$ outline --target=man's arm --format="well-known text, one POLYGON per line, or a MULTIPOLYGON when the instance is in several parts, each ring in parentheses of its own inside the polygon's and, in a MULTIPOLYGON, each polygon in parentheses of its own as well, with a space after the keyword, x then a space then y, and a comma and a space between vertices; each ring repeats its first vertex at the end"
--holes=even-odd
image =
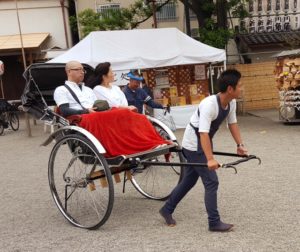
POLYGON ((149 106, 153 108, 157 108, 162 109, 164 108, 161 104, 154 101, 145 91, 146 90, 140 89, 141 94, 143 98, 144 103, 149 106))
POLYGON ((242 140, 239 128, 237 123, 231 123, 233 124, 229 124, 229 129, 231 133, 231 134, 235 141, 237 145, 237 154, 240 155, 247 155, 247 150, 244 146, 242 140))
POLYGON ((66 104, 61 104, 59 107, 61 113, 63 117, 67 117, 73 115, 86 114, 90 112, 87 110, 88 109, 82 110, 73 109, 69 107, 69 103, 64 103, 66 104))
POLYGON ((201 146, 203 150, 207 160, 207 165, 210 170, 214 170, 219 168, 219 164, 214 158, 211 143, 211 141, 208 133, 200 132, 200 136, 201 146))
POLYGON ((147 101, 145 103, 149 106, 153 108, 157 108, 162 109, 164 108, 161 104, 154 101, 152 99, 149 95, 148 97, 151 98, 147 101))

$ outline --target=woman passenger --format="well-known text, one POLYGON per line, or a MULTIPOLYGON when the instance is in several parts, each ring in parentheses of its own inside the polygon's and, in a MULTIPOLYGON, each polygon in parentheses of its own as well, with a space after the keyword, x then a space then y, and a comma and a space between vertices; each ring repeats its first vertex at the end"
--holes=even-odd
POLYGON ((111 84, 114 80, 114 75, 109 62, 105 62, 103 63, 99 63, 96 67, 93 75, 89 78, 87 82, 87 86, 92 87, 97 99, 102 100, 106 100, 109 104, 110 107, 123 108, 127 108, 134 111, 138 111, 135 106, 129 106, 126 98, 124 94, 118 86, 111 84))

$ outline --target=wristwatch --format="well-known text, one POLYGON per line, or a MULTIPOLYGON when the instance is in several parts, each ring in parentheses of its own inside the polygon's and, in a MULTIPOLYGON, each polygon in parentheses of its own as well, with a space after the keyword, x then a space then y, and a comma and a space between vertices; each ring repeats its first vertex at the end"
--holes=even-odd
POLYGON ((239 143, 238 145, 237 143, 237 148, 242 147, 244 147, 244 144, 243 143, 239 143))

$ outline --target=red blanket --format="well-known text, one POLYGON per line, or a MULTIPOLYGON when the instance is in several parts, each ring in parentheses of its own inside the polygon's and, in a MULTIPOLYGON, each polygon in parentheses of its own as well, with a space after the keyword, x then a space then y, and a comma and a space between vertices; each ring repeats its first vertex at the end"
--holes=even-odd
POLYGON ((116 108, 106 111, 88 114, 83 114, 79 126, 87 130, 96 137, 107 151, 106 157, 112 157, 120 155, 125 155, 132 154, 148 150, 154 148, 159 145, 169 143, 169 142, 161 138, 147 118, 143 115, 131 111, 127 109, 117 109, 116 108))

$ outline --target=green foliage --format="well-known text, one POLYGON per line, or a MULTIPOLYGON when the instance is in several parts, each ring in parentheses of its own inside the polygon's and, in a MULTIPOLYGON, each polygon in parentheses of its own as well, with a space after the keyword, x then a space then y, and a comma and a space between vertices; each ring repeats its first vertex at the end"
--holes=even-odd
POLYGON ((224 49, 229 39, 232 35, 232 31, 228 30, 229 29, 218 28, 214 20, 210 19, 206 20, 206 24, 205 27, 199 29, 199 40, 203 43, 217 48, 224 49))
MULTIPOLYGON (((143 0, 137 0, 127 8, 111 9, 101 13, 96 13, 91 9, 87 9, 83 11, 78 14, 78 21, 82 30, 81 31, 83 37, 89 34, 91 31, 108 30, 134 29, 141 23, 147 20, 152 16, 153 12, 151 5, 145 5, 143 0)), ((166 0, 156 6, 158 11, 161 6, 168 2, 175 2, 178 0, 166 0)), ((77 25, 76 18, 72 17, 70 20, 72 27, 77 25)), ((107 2, 111 2, 111 0, 106 0, 107 2)))
POLYGON ((249 3, 249 0, 232 0, 228 1, 228 10, 230 10, 233 17, 243 19, 249 16, 249 13, 246 8, 246 4, 249 3))

